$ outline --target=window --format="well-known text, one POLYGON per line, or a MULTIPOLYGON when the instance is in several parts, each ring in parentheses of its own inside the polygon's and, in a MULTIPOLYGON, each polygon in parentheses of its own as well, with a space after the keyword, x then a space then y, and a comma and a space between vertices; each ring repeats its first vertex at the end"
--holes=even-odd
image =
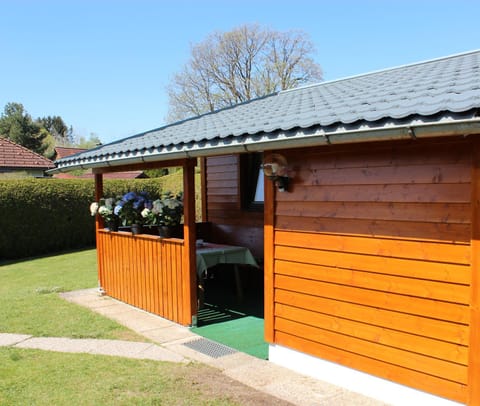
POLYGON ((263 153, 249 153, 240 155, 241 185, 242 208, 246 210, 259 211, 263 211, 264 201, 264 175, 261 166, 263 157, 263 153))

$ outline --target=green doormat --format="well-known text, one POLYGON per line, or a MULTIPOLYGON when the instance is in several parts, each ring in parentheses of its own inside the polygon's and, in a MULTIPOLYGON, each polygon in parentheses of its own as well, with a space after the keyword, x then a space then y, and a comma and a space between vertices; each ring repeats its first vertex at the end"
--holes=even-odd
POLYGON ((228 321, 192 328, 192 332, 209 339, 228 346, 237 350, 251 355, 261 359, 268 359, 268 345, 264 340, 264 319, 248 316, 228 321))

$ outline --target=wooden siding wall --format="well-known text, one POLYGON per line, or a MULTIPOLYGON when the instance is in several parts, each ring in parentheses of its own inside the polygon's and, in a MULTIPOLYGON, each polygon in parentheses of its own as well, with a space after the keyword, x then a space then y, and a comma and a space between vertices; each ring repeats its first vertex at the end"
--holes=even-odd
POLYGON ((97 250, 101 253, 98 257, 100 282, 107 295, 147 311, 187 326, 191 321, 189 310, 190 298, 184 298, 183 289, 186 282, 182 276, 184 241, 179 239, 161 239, 157 237, 146 235, 133 236, 129 233, 98 230, 97 235, 97 250))
POLYGON ((242 210, 241 197, 240 166, 240 160, 238 155, 224 155, 226 156, 210 157, 206 159, 206 191, 205 195, 207 220, 212 223, 212 240, 219 243, 244 246, 248 247, 256 258, 263 259, 263 212, 242 210))
POLYGON ((467 141, 459 142, 450 141, 439 144, 417 141, 413 143, 336 149, 331 147, 326 152, 307 150, 283 151, 292 169, 294 179, 290 193, 276 193, 274 212, 273 308, 266 302, 266 314, 272 313, 272 322, 266 317, 266 326, 273 326, 266 334, 276 343, 403 384, 461 402, 466 402, 469 327, 471 207, 471 146, 467 141))

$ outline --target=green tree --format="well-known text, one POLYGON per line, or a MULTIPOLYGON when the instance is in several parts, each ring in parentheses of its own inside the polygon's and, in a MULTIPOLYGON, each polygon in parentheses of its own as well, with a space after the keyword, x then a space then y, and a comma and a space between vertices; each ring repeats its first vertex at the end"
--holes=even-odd
POLYGON ((98 135, 94 133, 90 133, 90 136, 87 138, 83 136, 81 136, 77 137, 74 143, 74 147, 89 149, 101 145, 101 143, 100 139, 98 135))
POLYGON ((7 103, 3 113, 0 117, 0 135, 37 153, 43 154, 47 146, 43 143, 49 133, 39 124, 32 120, 31 116, 26 112, 22 104, 18 103, 7 103))
POLYGON ((37 119, 37 122, 49 132, 55 140, 55 144, 63 146, 69 146, 74 143, 73 134, 73 128, 66 125, 63 119, 59 116, 49 116, 37 119))
POLYGON ((305 33, 298 31, 280 32, 262 28, 257 25, 243 25, 229 32, 216 32, 192 47, 190 59, 180 72, 175 75, 168 88, 169 98, 169 106, 168 121, 174 121, 229 106, 278 91, 293 88, 309 82, 322 80, 322 72, 320 66, 313 61, 314 46, 305 33))

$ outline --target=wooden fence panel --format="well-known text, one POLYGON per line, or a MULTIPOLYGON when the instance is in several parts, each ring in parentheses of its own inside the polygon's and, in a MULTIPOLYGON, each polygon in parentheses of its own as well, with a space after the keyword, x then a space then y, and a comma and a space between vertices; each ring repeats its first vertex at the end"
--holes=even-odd
POLYGON ((102 287, 106 294, 119 300, 184 325, 182 314, 183 284, 188 282, 183 269, 183 256, 184 242, 180 239, 162 239, 156 236, 142 235, 134 235, 124 232, 111 232, 104 230, 97 231, 99 275, 102 275, 102 287))

